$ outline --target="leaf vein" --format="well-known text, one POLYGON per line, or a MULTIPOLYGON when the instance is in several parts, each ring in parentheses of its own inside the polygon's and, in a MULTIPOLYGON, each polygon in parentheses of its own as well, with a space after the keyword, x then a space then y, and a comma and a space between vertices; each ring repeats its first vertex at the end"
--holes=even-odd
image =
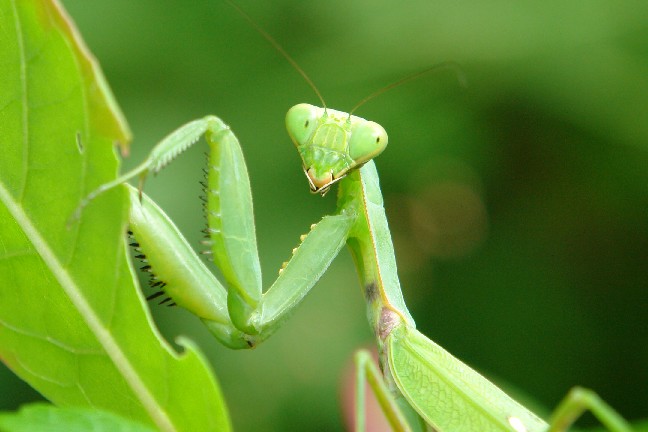
POLYGON ((21 23, 19 17, 15 1, 12 1, 12 6, 16 31, 16 36, 19 50, 20 60, 20 73, 22 104, 22 117, 21 115, 23 134, 23 145, 22 170, 23 174, 22 183, 19 196, 19 202, 22 202, 26 189, 28 173, 29 145, 28 109, 27 86, 27 64, 25 56, 25 51, 24 40, 21 23))

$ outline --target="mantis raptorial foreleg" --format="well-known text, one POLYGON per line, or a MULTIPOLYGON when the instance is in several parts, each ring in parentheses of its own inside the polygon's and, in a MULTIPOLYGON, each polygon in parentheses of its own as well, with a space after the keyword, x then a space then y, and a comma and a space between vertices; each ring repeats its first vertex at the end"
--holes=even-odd
POLYGON ((218 118, 211 116, 187 124, 173 132, 159 143, 144 162, 130 172, 92 194, 89 199, 133 176, 140 175, 141 183, 149 172, 156 173, 203 135, 210 148, 209 177, 206 187, 208 228, 208 246, 226 281, 225 287, 216 279, 187 243, 167 216, 148 198, 131 189, 131 229, 136 239, 138 248, 145 257, 148 269, 164 284, 164 291, 178 305, 186 308, 201 318, 220 341, 231 348, 244 348, 253 347, 272 333, 306 294, 319 278, 344 244, 354 218, 354 214, 344 213, 324 217, 302 240, 301 245, 293 251, 293 257, 281 271, 279 277, 266 293, 262 293, 260 268, 254 227, 252 201, 247 170, 238 141, 227 125, 218 118))

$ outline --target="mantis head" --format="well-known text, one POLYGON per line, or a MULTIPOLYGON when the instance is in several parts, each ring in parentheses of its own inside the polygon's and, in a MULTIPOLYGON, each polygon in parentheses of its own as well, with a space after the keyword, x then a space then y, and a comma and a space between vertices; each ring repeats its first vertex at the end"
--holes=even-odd
POLYGON ((377 156, 385 149, 388 141, 387 134, 383 127, 374 122, 336 110, 318 107, 303 103, 293 106, 286 115, 286 125, 288 132, 296 147, 302 160, 303 168, 310 185, 311 192, 325 195, 333 184, 341 179, 354 169, 360 168, 363 164, 377 156))

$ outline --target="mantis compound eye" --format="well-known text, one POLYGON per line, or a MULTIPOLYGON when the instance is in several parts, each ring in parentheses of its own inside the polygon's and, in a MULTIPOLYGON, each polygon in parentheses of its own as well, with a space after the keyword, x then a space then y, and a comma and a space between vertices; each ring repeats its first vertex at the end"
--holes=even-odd
POLYGON ((365 121, 357 125, 352 129, 349 142, 349 156, 358 164, 362 164, 377 156, 386 148, 388 141, 387 134, 383 127, 376 123, 371 121, 365 121))
POLYGON ((306 143, 317 128, 318 119, 321 115, 322 109, 308 104, 303 103, 294 106, 286 113, 286 127, 289 134, 295 145, 298 147, 306 143))

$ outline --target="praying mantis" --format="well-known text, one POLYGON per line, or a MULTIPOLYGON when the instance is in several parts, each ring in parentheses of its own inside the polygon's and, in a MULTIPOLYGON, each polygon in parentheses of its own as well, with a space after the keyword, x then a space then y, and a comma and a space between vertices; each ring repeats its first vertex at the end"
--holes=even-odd
POLYGON ((163 139, 141 165, 92 193, 83 205, 101 193, 136 176, 143 182, 147 175, 159 172, 177 156, 203 137, 210 148, 205 209, 208 221, 206 245, 225 279, 223 285, 196 254, 173 223, 155 203, 138 189, 129 186, 131 200, 130 223, 136 249, 154 276, 154 285, 175 303, 198 316, 220 343, 234 349, 253 348, 272 335, 286 320, 322 275, 345 244, 349 246, 359 274, 369 321, 379 347, 380 371, 364 350, 356 355, 357 377, 356 430, 364 430, 364 381, 368 380, 394 430, 485 431, 554 431, 567 429, 584 409, 591 409, 606 427, 614 431, 631 430, 624 420, 594 394, 584 389, 576 389, 563 401, 550 421, 546 423, 487 380, 417 331, 401 293, 394 254, 374 159, 385 150, 388 142, 387 133, 380 125, 348 113, 327 108, 322 100, 322 107, 305 104, 294 105, 287 113, 285 126, 299 154, 311 192, 324 195, 338 182, 337 210, 312 226, 268 290, 262 290, 249 179, 241 147, 231 129, 220 118, 209 116, 186 124, 163 139))

